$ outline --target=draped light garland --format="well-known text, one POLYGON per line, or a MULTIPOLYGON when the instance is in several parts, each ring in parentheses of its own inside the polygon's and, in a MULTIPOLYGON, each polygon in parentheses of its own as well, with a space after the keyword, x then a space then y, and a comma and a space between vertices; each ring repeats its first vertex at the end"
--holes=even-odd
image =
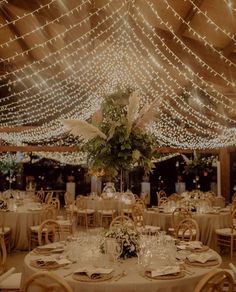
MULTIPOLYGON (((211 148, 236 145, 236 111, 235 102, 216 88, 177 55, 174 50, 158 31, 147 15, 157 20, 173 37, 172 43, 181 49, 212 77, 218 78, 223 84, 234 92, 235 88, 234 75, 231 80, 226 74, 226 70, 221 72, 210 64, 189 47, 176 32, 173 26, 165 19, 151 0, 140 2, 129 0, 116 1, 112 0, 105 1, 97 8, 91 10, 93 0, 83 0, 69 8, 63 1, 51 0, 35 9, 17 16, 11 21, 7 20, 0 25, 0 30, 6 29, 11 25, 20 26, 21 22, 37 19, 37 15, 42 12, 52 14, 56 4, 60 11, 60 15, 40 23, 32 22, 32 27, 20 35, 14 35, 0 43, 0 50, 10 50, 19 40, 23 41, 38 34, 44 36, 26 50, 15 50, 0 59, 0 63, 20 61, 41 48, 48 52, 44 56, 30 63, 26 62, 22 67, 15 68, 0 77, 0 89, 9 89, 9 93, 0 99, 0 114, 1 126, 13 127, 19 125, 29 125, 37 123, 42 125, 16 133, 0 133, 0 138, 13 144, 33 143, 63 137, 65 130, 60 121, 64 119, 89 119, 100 106, 104 96, 113 92, 118 84, 122 90, 131 87, 140 91, 141 105, 150 104, 156 100, 160 100, 160 106, 156 109, 159 119, 147 125, 147 129, 155 134, 158 144, 184 148, 211 148), (45 35, 45 30, 53 26, 61 28, 53 35, 45 35), (205 103, 199 95, 203 91, 205 99, 209 99, 213 103, 205 103), (144 4, 146 12, 142 9, 144 4), (190 89, 185 87, 190 84, 190 89), (188 102, 191 98, 193 103, 188 102)), ((164 0, 165 8, 173 17, 186 26, 188 31, 204 45, 205 49, 211 51, 216 59, 230 69, 235 69, 236 64, 221 51, 216 49, 210 41, 181 16, 174 3, 170 4, 168 0, 164 0)), ((235 41, 234 34, 217 24, 207 12, 202 10, 191 0, 185 0, 196 10, 196 18, 199 14, 205 19, 207 24, 231 41, 235 41)), ((8 1, 2 1, 1 6, 8 5, 8 1)), ((234 14, 236 9, 232 4, 231 9, 234 14)), ((231 8, 225 2, 226 10, 231 8)))

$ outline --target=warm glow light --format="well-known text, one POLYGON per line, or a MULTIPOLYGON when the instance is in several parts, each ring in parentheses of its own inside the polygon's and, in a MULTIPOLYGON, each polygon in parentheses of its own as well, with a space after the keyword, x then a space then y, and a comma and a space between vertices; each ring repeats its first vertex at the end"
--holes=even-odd
MULTIPOLYGON (((48 19, 44 22, 32 21, 31 28, 20 35, 14 35, 0 43, 0 51, 17 46, 17 42, 27 40, 36 35, 44 36, 35 41, 29 48, 12 50, 6 57, 0 59, 0 63, 13 63, 42 50, 44 55, 19 67, 13 67, 12 70, 0 76, 0 89, 7 92, 0 100, 0 114, 1 126, 12 127, 20 125, 37 125, 21 132, 0 132, 0 138, 10 143, 18 145, 62 139, 66 131, 61 122, 65 119, 89 119, 100 107, 104 96, 119 88, 124 89, 130 88, 138 90, 141 97, 141 106, 154 105, 156 112, 156 119, 147 126, 147 130, 153 132, 159 144, 184 148, 211 148, 236 145, 236 103, 206 79, 187 62, 188 58, 194 60, 198 67, 210 76, 215 77, 228 89, 235 93, 235 78, 230 79, 226 74, 210 64, 187 45, 168 21, 158 10, 151 0, 138 1, 124 0, 120 1, 112 0, 102 1, 98 8, 91 9, 93 0, 83 0, 69 7, 64 0, 51 0, 45 5, 41 4, 37 9, 17 16, 11 21, 6 21, 0 25, 0 30, 4 30, 11 25, 16 26, 29 19, 35 20, 41 12, 50 14, 57 4, 57 17, 48 19), (172 43, 184 52, 186 61, 179 56, 171 45, 157 30, 151 19, 155 19, 172 37, 172 43), (50 35, 44 31, 54 29, 54 34, 50 35), (157 108, 155 101, 160 101, 157 108)), ((228 68, 235 70, 236 64, 204 36, 199 32, 175 10, 175 3, 164 0, 165 9, 181 24, 186 25, 187 29, 215 58, 215 63, 219 60, 228 68)), ((201 10, 192 0, 188 0, 195 10, 206 22, 209 27, 218 31, 229 41, 235 41, 235 35, 218 24, 205 12, 201 10)), ((225 6, 233 11, 232 1, 225 1, 225 6)), ((57 154, 63 158, 68 159, 69 155, 57 154)), ((8 1, 0 1, 2 6, 7 5, 8 1)))

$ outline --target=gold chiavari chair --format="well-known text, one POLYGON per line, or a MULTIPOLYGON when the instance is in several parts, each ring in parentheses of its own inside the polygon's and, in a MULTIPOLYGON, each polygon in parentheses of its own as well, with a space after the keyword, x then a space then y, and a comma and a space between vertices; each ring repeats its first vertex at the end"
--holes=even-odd
POLYGON ((45 197, 45 204, 48 204, 51 200, 53 196, 53 192, 48 192, 45 197))
POLYGON ((34 274, 25 282, 22 288, 22 292, 33 291, 37 290, 45 292, 57 291, 66 292, 72 292, 73 290, 65 280, 65 279, 54 273, 46 271, 42 271, 34 274))
POLYGON ((38 232, 38 245, 42 245, 51 243, 56 241, 60 241, 60 235, 59 228, 59 224, 54 220, 48 219, 50 220, 45 220, 40 226, 38 232))
POLYGON ((14 273, 15 269, 14 267, 13 267, 8 270, 6 270, 7 266, 7 254, 5 242, 3 237, 1 235, 0 237, 0 291, 20 291, 21 275, 21 273, 14 273))
POLYGON ((0 210, 0 236, 3 236, 8 252, 9 254, 11 250, 11 229, 10 227, 5 225, 5 217, 6 211, 4 210, 0 210))
POLYGON ((225 270, 220 269, 216 269, 216 270, 211 271, 204 276, 199 282, 196 287, 195 286, 194 292, 215 292, 226 291, 231 292, 235 291, 234 288, 235 286, 233 278, 229 272, 225 270))
POLYGON ((197 240, 198 242, 200 234, 198 224, 195 219, 189 218, 185 218, 187 219, 182 220, 178 225, 175 232, 175 237, 184 241, 193 241, 197 240))
POLYGON ((235 209, 231 215, 231 226, 230 226, 226 228, 216 229, 215 232, 217 237, 216 238, 217 244, 220 248, 225 247, 230 249, 230 254, 231 260, 233 257, 233 252, 236 246, 236 211, 235 209))
POLYGON ((78 224, 83 225, 87 228, 92 225, 93 227, 95 220, 95 211, 96 210, 87 208, 87 198, 86 198, 82 196, 78 196, 76 199, 77 215, 78 224))

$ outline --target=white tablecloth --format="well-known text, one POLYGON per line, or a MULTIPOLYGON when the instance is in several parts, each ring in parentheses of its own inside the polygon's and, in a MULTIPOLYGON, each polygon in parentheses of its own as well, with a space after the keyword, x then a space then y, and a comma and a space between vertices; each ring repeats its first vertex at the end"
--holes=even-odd
MULTIPOLYGON (((93 292, 129 292, 141 292, 145 291, 154 292, 191 292, 202 277, 211 270, 217 268, 221 263, 221 259, 219 255, 217 255, 219 261, 219 265, 213 267, 203 268, 187 266, 187 270, 194 273, 191 275, 187 274, 182 278, 171 280, 158 280, 148 279, 143 276, 137 263, 137 258, 128 259, 123 261, 117 265, 114 271, 114 276, 118 274, 122 271, 124 271, 128 274, 117 281, 112 279, 101 282, 82 282, 73 280, 72 275, 67 275, 79 268, 79 263, 75 263, 66 268, 62 268, 52 271, 61 276, 67 281, 74 291, 93 292)), ((39 270, 31 266, 30 265, 30 261, 41 256, 36 255, 31 252, 25 257, 22 276, 22 286, 28 278, 39 270)), ((38 292, 34 289, 28 291, 34 292, 38 292)))
MULTIPOLYGON (((216 248, 215 229, 222 228, 230 226, 230 212, 223 212, 218 214, 201 214, 193 213, 192 218, 196 220, 199 226, 200 234, 200 240, 206 245, 214 249, 216 248)), ((171 222, 171 213, 167 214, 168 213, 160 213, 156 211, 149 211, 149 210, 145 212, 144 221, 146 225, 150 225, 157 226, 161 227, 162 230, 168 231, 168 228, 172 227, 171 222)))
POLYGON ((4 217, 5 215, 5 226, 8 226, 12 229, 11 234, 12 246, 14 249, 23 250, 28 250, 28 237, 29 227, 31 226, 40 224, 42 222, 43 218, 44 211, 42 210, 33 210, 35 205, 29 202, 28 202, 21 206, 17 207, 16 211, 13 211, 5 212, 4 217))

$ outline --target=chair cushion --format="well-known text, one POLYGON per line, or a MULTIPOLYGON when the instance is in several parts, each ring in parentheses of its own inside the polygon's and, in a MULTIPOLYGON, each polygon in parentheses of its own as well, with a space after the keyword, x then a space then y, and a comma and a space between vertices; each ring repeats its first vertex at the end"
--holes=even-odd
POLYGON ((61 226, 70 226, 71 224, 72 223, 68 220, 56 220, 57 223, 61 226))
POLYGON ((0 282, 0 289, 20 289, 21 279, 22 274, 20 273, 14 273, 10 275, 7 278, 0 282))
POLYGON ((4 232, 3 231, 2 227, 0 227, 0 231, 1 235, 2 233, 6 233, 10 232, 11 228, 10 230, 10 227, 4 227, 4 232))
POLYGON ((113 210, 99 210, 98 212, 102 214, 103 215, 111 215, 115 213, 117 211, 113 210))
POLYGON ((80 214, 92 214, 96 211, 93 209, 79 209, 77 212, 80 214))
MULTIPOLYGON (((191 231, 187 230, 186 231, 184 234, 186 237, 190 236, 190 232, 191 231)), ((178 232, 178 236, 182 236, 183 234, 183 230, 180 229, 178 232)), ((192 235, 196 235, 196 230, 194 229, 192 229, 192 235)))
POLYGON ((224 228, 220 229, 216 229, 215 231, 217 235, 229 236, 234 235, 232 236, 236 236, 236 230, 233 230, 233 233, 231 232, 232 230, 231 228, 224 228))
POLYGON ((36 226, 32 226, 31 225, 30 230, 34 232, 38 232, 40 225, 34 225, 36 226))

